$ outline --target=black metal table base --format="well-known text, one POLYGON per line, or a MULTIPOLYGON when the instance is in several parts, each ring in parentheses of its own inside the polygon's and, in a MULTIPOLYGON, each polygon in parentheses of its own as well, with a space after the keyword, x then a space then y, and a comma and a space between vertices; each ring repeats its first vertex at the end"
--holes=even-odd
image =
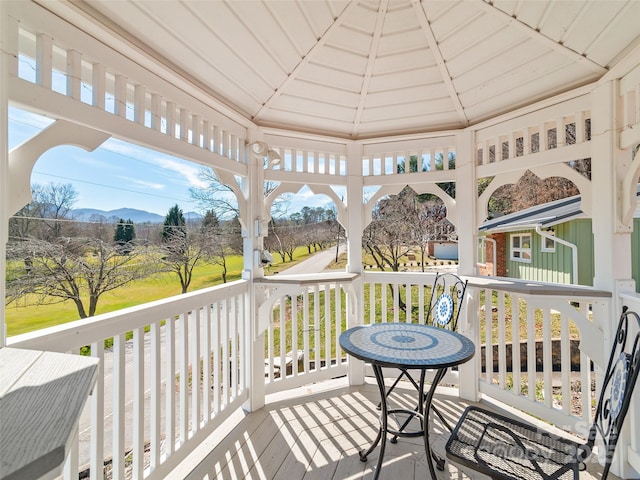
POLYGON ((437 385, 446 373, 447 368, 438 369, 426 395, 424 393, 426 369, 421 369, 418 393, 418 403, 416 409, 412 410, 406 409, 388 409, 386 389, 381 365, 372 364, 381 399, 380 408, 380 426, 376 437, 372 445, 366 451, 362 450, 359 454, 361 462, 366 462, 370 453, 380 444, 379 456, 372 480, 378 479, 383 463, 387 437, 388 433, 393 435, 392 443, 396 443, 398 437, 413 437, 422 436, 424 440, 425 452, 428 458, 428 466, 432 480, 436 480, 435 468, 433 463, 435 460, 438 470, 444 470, 444 460, 431 451, 429 433, 429 415, 433 398, 437 385), (404 423, 397 429, 390 428, 388 422, 388 416, 399 413, 409 415, 404 423), (421 426, 420 430, 408 431, 406 429, 413 418, 419 419, 421 426))

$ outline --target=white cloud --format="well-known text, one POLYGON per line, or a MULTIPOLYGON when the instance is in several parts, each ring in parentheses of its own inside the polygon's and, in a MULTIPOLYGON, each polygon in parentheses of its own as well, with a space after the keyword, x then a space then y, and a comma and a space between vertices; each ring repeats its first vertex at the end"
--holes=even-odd
MULTIPOLYGON (((206 183, 201 180, 198 175, 200 168, 198 164, 172 157, 163 155, 151 150, 131 144, 115 139, 110 139, 103 144, 102 148, 114 153, 138 160, 142 162, 154 165, 160 168, 180 175, 184 180, 186 184, 200 188, 206 187, 206 183)), ((173 181, 177 181, 174 177, 173 181)))
POLYGON ((147 188, 155 190, 162 190, 166 189, 166 185, 160 183, 152 182, 130 177, 120 176, 121 179, 132 184, 138 185, 147 188))
POLYGON ((194 187, 203 188, 207 186, 206 182, 202 181, 199 177, 200 165, 166 157, 156 157, 153 162, 164 169, 177 173, 183 177, 189 185, 194 187))

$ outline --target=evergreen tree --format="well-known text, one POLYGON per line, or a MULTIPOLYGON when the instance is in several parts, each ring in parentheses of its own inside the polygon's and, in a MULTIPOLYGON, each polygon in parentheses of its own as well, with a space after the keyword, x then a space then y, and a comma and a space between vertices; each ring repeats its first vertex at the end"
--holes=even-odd
POLYGON ((163 241, 166 242, 170 240, 175 241, 176 237, 186 237, 186 222, 181 208, 177 204, 171 207, 165 217, 163 230, 162 233, 163 241))
POLYGON ((131 253, 132 249, 132 244, 136 237, 135 228, 132 220, 130 219, 125 220, 120 218, 117 223, 114 235, 114 242, 120 251, 125 254, 131 253))

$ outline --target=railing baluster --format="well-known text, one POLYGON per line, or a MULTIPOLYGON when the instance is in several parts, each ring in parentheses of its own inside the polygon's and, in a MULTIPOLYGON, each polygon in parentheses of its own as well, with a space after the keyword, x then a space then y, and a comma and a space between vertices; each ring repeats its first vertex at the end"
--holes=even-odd
POLYGON ((562 394, 562 409, 564 414, 568 415, 572 414, 571 407, 571 396, 572 352, 570 334, 569 328, 570 324, 569 319, 565 318, 564 314, 560 314, 562 315, 560 324, 561 328, 560 336, 561 354, 560 360, 561 364, 562 394))
POLYGON ((292 333, 292 347, 291 351, 292 357, 292 373, 294 377, 297 377, 299 368, 298 367, 297 354, 299 349, 298 340, 298 320, 297 315, 298 305, 298 295, 291 295, 291 311, 292 333))
POLYGON ((201 407, 201 397, 200 387, 201 383, 200 376, 201 371, 200 366, 200 307, 192 311, 190 317, 190 334, 191 378, 191 429, 192 435, 200 429, 201 407))
POLYGON ((492 290, 486 290, 485 293, 485 373, 486 381, 490 386, 493 382, 493 318, 492 307, 493 309, 492 294, 492 290))
POLYGON ((98 377, 92 392, 90 401, 91 409, 91 443, 90 464, 91 476, 97 478, 102 478, 104 470, 104 408, 104 341, 99 341, 91 344, 91 356, 100 360, 98 371, 98 377))
MULTIPOLYGON (((314 312, 313 325, 314 347, 314 371, 321 371, 320 358, 320 340, 321 332, 320 309, 320 290, 319 285, 314 285, 314 312)), ((327 291, 328 286, 325 284, 323 287, 323 291, 327 291)))
POLYGON ((552 372, 553 368, 552 355, 551 322, 549 308, 543 308, 543 339, 542 343, 543 353, 543 380, 544 402, 547 407, 551 408, 553 404, 552 389, 552 372))
POLYGON ((213 382, 213 414, 216 415, 221 411, 221 386, 224 382, 221 379, 222 370, 221 359, 221 327, 220 302, 216 302, 212 307, 212 332, 213 360, 214 375, 213 382))
POLYGON ((106 88, 106 66, 100 63, 93 63, 92 68, 92 105, 101 110, 105 110, 106 88))
POLYGON ((528 384, 528 398, 534 402, 536 399, 535 393, 536 387, 536 350, 535 333, 534 310, 531 305, 530 301, 526 301, 527 315, 527 362, 528 384))
POLYGON ((179 396, 178 409, 180 413, 180 445, 182 445, 188 440, 189 426, 189 378, 188 333, 188 322, 189 312, 181 313, 178 321, 178 325, 180 330, 180 339, 177 345, 178 349, 177 356, 179 364, 179 387, 180 391, 179 396))
POLYGON ((36 37, 36 84, 37 84, 49 90, 52 88, 53 60, 53 39, 48 35, 40 33, 36 37))
POLYGON ((113 356, 112 379, 113 406, 112 407, 112 431, 113 435, 112 444, 112 464, 113 478, 124 478, 125 448, 125 419, 126 415, 125 394, 126 377, 125 372, 125 354, 126 342, 124 334, 120 334, 113 337, 113 356))
POLYGON ((160 463, 161 425, 161 391, 162 387, 161 380, 161 337, 160 333, 161 327, 160 322, 153 322, 150 326, 150 330, 149 334, 150 340, 150 437, 150 467, 152 472, 160 463))
POLYGON ((238 352, 237 356, 239 364, 239 387, 238 396, 249 387, 249 383, 248 368, 250 368, 249 357, 250 359, 249 351, 251 347, 248 343, 247 329, 247 325, 245 321, 246 317, 246 300, 242 294, 236 296, 237 307, 236 312, 236 320, 238 335, 238 352))
POLYGON ((303 296, 303 360, 304 358, 303 366, 303 370, 305 374, 309 374, 309 368, 311 356, 310 355, 310 341, 311 329, 309 311, 310 309, 309 292, 308 288, 304 289, 303 296))
POLYGON ((176 372, 175 355, 176 338, 175 321, 173 317, 166 318, 165 329, 165 373, 166 377, 165 382, 165 436, 166 434, 165 448, 167 456, 170 456, 175 450, 176 427, 175 429, 176 415, 175 386, 176 380, 175 376, 176 372))
POLYGON ((205 424, 211 420, 211 377, 212 373, 211 358, 212 349, 211 340, 211 324, 212 318, 210 305, 205 305, 203 308, 204 318, 202 336, 203 366, 203 409, 205 424))
POLYGON ((126 116, 127 106, 127 78, 123 75, 117 74, 115 75, 114 96, 114 114, 123 118, 127 117, 126 116))
POLYGON ((587 355, 580 351, 581 389, 581 397, 582 419, 588 425, 593 417, 591 411, 592 406, 591 385, 592 381, 591 366, 591 362, 587 355))
POLYGON ((146 90, 143 85, 137 84, 134 88, 134 122, 141 125, 145 125, 146 107, 146 90))
POLYGON ((498 337, 498 363, 499 367, 498 378, 500 387, 505 389, 506 383, 506 336, 505 329, 506 331, 505 318, 505 292, 501 291, 498 294, 498 315, 497 319, 498 337))
POLYGON ((279 316, 280 334, 280 346, 279 350, 280 366, 280 377, 281 379, 287 376, 286 365, 286 300, 284 296, 280 300, 279 316))
POLYGON ((511 295, 511 316, 512 336, 511 340, 512 344, 512 371, 513 393, 520 396, 521 390, 521 373, 520 326, 520 311, 519 313, 520 299, 515 295, 511 295))
POLYGON ((66 95, 76 100, 80 100, 81 96, 81 53, 75 50, 67 50, 66 55, 66 95))
MULTIPOLYGON (((336 365, 342 365, 342 355, 341 348, 339 342, 339 338, 342 331, 342 324, 343 320, 342 313, 342 284, 336 284, 334 292, 335 301, 336 329, 336 336, 334 340, 336 347, 336 365)), ((353 326, 347 324, 346 328, 353 326)), ((347 319, 349 318, 347 315, 347 319)))
MULTIPOLYGON (((332 346, 333 340, 331 334, 331 326, 333 322, 330 304, 332 289, 330 284, 326 284, 324 292, 324 322, 325 332, 324 330, 325 338, 325 352, 326 368, 332 368, 331 357, 332 346)), ((336 310, 335 320, 336 322, 336 331, 339 330, 337 322, 339 318, 336 310)), ((333 288, 337 290, 340 286, 336 283, 333 288)), ((336 365, 340 364, 336 361, 336 365)))
POLYGON ((134 480, 142 480, 144 469, 144 398, 145 394, 144 371, 144 329, 141 327, 133 329, 133 460, 132 473, 134 480))
POLYGON ((225 407, 229 404, 230 394, 230 367, 229 363, 230 359, 229 346, 230 337, 229 330, 229 312, 228 299, 223 299, 221 303, 220 319, 221 327, 220 339, 222 347, 222 353, 221 358, 223 375, 222 376, 222 396, 221 407, 225 407))
POLYGON ((231 297, 229 300, 230 308, 228 312, 230 326, 231 340, 231 362, 232 372, 231 377, 232 381, 231 398, 234 399, 238 397, 239 379, 239 372, 238 357, 239 353, 237 311, 237 297, 231 297))

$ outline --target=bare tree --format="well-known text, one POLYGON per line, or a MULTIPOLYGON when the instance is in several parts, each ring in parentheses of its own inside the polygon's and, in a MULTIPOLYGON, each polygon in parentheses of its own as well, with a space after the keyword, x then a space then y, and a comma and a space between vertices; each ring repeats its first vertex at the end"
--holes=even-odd
POLYGON ((71 220, 71 210, 77 199, 78 195, 72 184, 65 184, 51 183, 46 185, 32 184, 32 201, 12 217, 9 222, 10 241, 19 241, 31 237, 46 239, 51 239, 73 232, 73 226, 65 221, 71 220))
POLYGON ((121 255, 113 246, 98 239, 61 237, 50 241, 31 239, 8 245, 8 258, 29 258, 28 264, 18 269, 19 262, 8 262, 7 275, 7 304, 18 301, 23 301, 28 305, 37 305, 57 303, 71 300, 76 306, 80 319, 95 315, 99 299, 105 293, 124 286, 136 280, 149 276, 156 271, 156 267, 147 254, 141 259, 142 254, 139 247, 126 256, 121 255))
POLYGON ((415 192, 407 187, 397 195, 392 195, 378 203, 373 213, 373 220, 365 229, 363 233, 363 247, 371 256, 378 267, 383 271, 388 267, 393 271, 399 271, 400 259, 411 250, 411 242, 413 238, 411 221, 407 221, 407 213, 414 209, 415 192))
POLYGON ((71 237, 74 232, 68 229, 74 227, 64 220, 71 220, 71 210, 79 195, 71 183, 63 184, 53 182, 46 185, 33 184, 32 189, 33 203, 38 205, 43 219, 43 224, 47 227, 40 238, 48 239, 57 238, 65 234, 71 237))
MULTIPOLYGON (((216 175, 214 170, 208 167, 202 167, 198 174, 200 180, 204 183, 205 187, 190 187, 190 194, 191 198, 196 201, 203 210, 213 210, 219 219, 226 219, 239 217, 239 209, 237 199, 233 190, 231 187, 221 182, 216 175)), ((280 196, 273 202, 271 212, 272 217, 277 218, 281 218, 286 214, 289 204, 290 195, 286 194, 280 196)), ((277 188, 279 184, 278 182, 265 181, 263 187, 263 194, 265 198, 277 188)))
POLYGON ((202 235, 181 230, 174 230, 167 233, 161 246, 162 254, 161 260, 164 266, 163 270, 176 273, 180 281, 181 289, 181 293, 187 292, 193 278, 193 272, 197 264, 201 262, 206 256, 208 251, 207 246, 203 239, 202 235))

